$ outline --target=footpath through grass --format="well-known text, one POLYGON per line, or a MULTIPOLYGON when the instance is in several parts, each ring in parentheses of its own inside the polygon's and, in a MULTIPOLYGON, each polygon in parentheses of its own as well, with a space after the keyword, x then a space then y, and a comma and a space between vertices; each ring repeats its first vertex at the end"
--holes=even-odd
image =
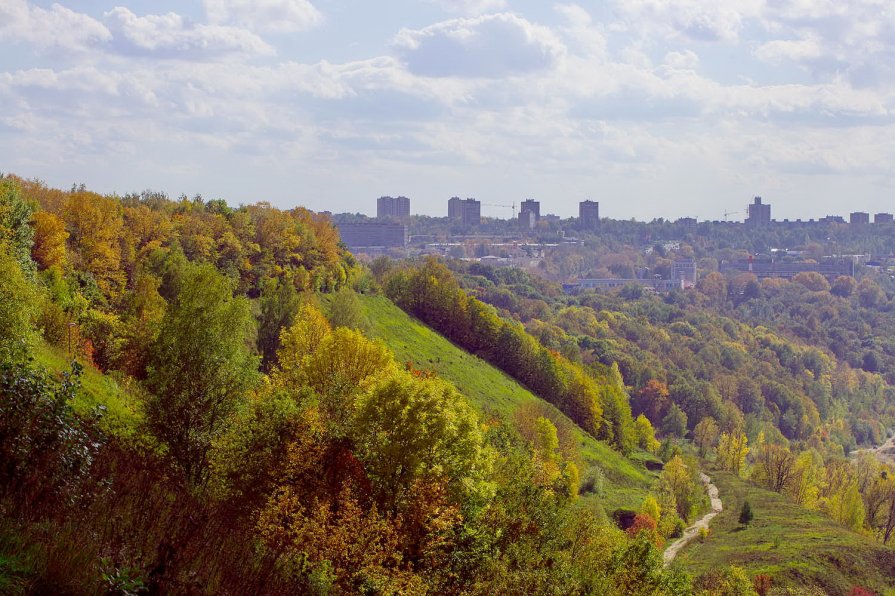
MULTIPOLYGON (((463 350, 417 320, 412 318, 384 297, 359 296, 370 324, 370 333, 389 347, 400 362, 412 362, 415 367, 434 371, 438 376, 453 383, 483 415, 510 419, 516 410, 527 403, 541 400, 512 378, 483 360, 463 350)), ((586 479, 589 467, 598 466, 605 475, 604 493, 601 501, 606 511, 611 512, 618 507, 638 507, 656 476, 644 468, 643 461, 654 458, 645 452, 635 453, 631 459, 626 458, 602 442, 596 440, 572 424, 585 466, 580 476, 586 479)))
POLYGON ((674 562, 696 575, 728 564, 743 567, 750 575, 765 574, 771 576, 774 587, 805 588, 828 594, 846 594, 855 586, 868 588, 882 594, 895 594, 895 550, 882 546, 871 537, 852 532, 819 513, 802 508, 785 497, 774 492, 762 489, 729 473, 715 470, 707 472, 718 487, 724 510, 711 522, 709 536, 704 543, 694 542, 680 553, 674 562), (745 528, 737 522, 744 500, 748 500, 754 515, 753 521, 745 528))

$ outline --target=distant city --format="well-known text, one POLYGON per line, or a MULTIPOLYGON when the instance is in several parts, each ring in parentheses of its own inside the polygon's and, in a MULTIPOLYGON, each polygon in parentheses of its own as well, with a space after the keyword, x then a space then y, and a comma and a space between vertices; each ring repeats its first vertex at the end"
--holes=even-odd
MULTIPOLYGON (((336 222, 343 241, 349 248, 398 248, 406 246, 409 239, 406 222, 411 214, 411 200, 404 196, 393 197, 384 196, 377 199, 375 221, 348 222, 336 222)), ((868 212, 851 212, 847 220, 842 216, 830 215, 817 219, 773 220, 771 214, 771 205, 762 201, 762 197, 756 196, 744 211, 748 215, 743 222, 729 221, 712 221, 717 224, 744 225, 752 227, 762 227, 782 224, 790 226, 838 223, 860 225, 870 224, 871 216, 868 212)), ((463 199, 453 196, 447 202, 447 219, 468 228, 482 225, 481 209, 484 203, 474 198, 463 199)), ((532 199, 522 200, 517 216, 515 202, 511 205, 484 204, 488 206, 510 208, 520 230, 535 230, 542 217, 540 201, 532 199)), ((579 203, 579 213, 577 218, 570 218, 573 229, 580 231, 598 232, 600 228, 599 201, 585 200, 579 203)), ((893 213, 875 213, 873 217, 873 225, 893 224, 893 213)), ((674 222, 683 225, 694 225, 698 224, 697 218, 683 217, 674 222)), ((545 218, 559 220, 558 216, 546 214, 545 218)))
MULTIPOLYGON (((613 220, 600 220, 600 203, 589 199, 579 202, 578 216, 565 219, 549 214, 542 214, 541 202, 529 198, 517 204, 488 204, 474 198, 451 197, 447 202, 446 217, 411 216, 411 200, 404 196, 384 196, 376 199, 376 218, 355 214, 336 214, 334 219, 342 240, 353 253, 369 257, 386 254, 397 257, 432 254, 475 261, 496 266, 509 266, 535 270, 550 251, 584 248, 585 239, 605 236, 604 226, 615 224, 613 220), (482 218, 482 206, 497 207, 511 210, 512 218, 482 218)), ((824 226, 877 226, 888 231, 895 230, 892 213, 851 212, 847 218, 833 214, 817 219, 773 220, 772 206, 756 195, 741 213, 747 215, 743 221, 699 221, 689 216, 672 221, 657 220, 656 223, 677 225, 680 234, 689 233, 704 225, 721 229, 810 230, 824 226)), ((718 270, 725 274, 749 273, 758 278, 790 278, 802 272, 817 272, 831 281, 841 275, 854 276, 856 264, 866 264, 870 256, 831 254, 818 260, 800 259, 795 251, 788 256, 758 255, 724 260, 718 264, 718 270)), ((659 293, 692 288, 700 276, 694 259, 675 257, 668 273, 662 276, 646 271, 637 271, 634 276, 614 278, 577 278, 571 275, 563 285, 566 292, 575 293, 585 290, 609 290, 631 285, 659 293)), ((647 235, 641 239, 641 250, 648 254, 657 244, 647 235)), ((662 250, 679 250, 680 242, 664 242, 662 250)))

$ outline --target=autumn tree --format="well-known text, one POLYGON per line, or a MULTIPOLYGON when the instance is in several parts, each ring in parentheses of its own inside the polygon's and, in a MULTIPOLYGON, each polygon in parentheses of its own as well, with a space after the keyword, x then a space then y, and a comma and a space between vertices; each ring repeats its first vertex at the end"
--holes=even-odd
POLYGON ((695 469, 688 465, 681 456, 677 455, 666 463, 659 478, 660 487, 674 497, 678 515, 685 520, 689 517, 691 508, 695 503, 697 498, 698 484, 694 477, 696 473, 695 469))
POLYGON ((693 432, 694 436, 694 440, 699 449, 700 456, 705 457, 708 452, 714 447, 719 435, 719 428, 713 417, 704 417, 696 426, 693 432))
POLYGON ((745 470, 745 460, 746 456, 749 451, 748 444, 748 439, 742 430, 729 433, 725 432, 721 434, 717 450, 717 460, 719 465, 724 469, 741 476, 745 470))
POLYGON ((824 276, 817 272, 811 271, 797 273, 792 279, 792 283, 797 283, 812 291, 830 291, 830 285, 824 276))
POLYGON ((637 439, 637 446, 651 453, 656 453, 660 446, 659 442, 655 437, 655 433, 652 425, 647 417, 640 413, 634 421, 634 432, 637 439))
POLYGON ((123 302, 123 336, 124 342, 117 365, 122 370, 139 379, 145 378, 151 355, 151 348, 158 338, 167 306, 166 302, 159 292, 160 280, 149 273, 141 272, 135 279, 133 289, 126 293, 123 302))
POLYGON ((257 359, 247 347, 254 328, 248 303, 245 299, 232 297, 233 284, 208 265, 190 265, 186 269, 180 290, 164 317, 157 340, 152 345, 146 385, 152 394, 146 405, 148 422, 153 432, 167 444, 171 454, 192 482, 200 480, 204 471, 205 455, 213 438, 220 432, 223 422, 246 392, 255 383, 257 359))
POLYGON ((56 215, 47 211, 38 211, 33 215, 34 237, 34 244, 31 250, 32 257, 40 269, 57 269, 61 271, 66 262, 66 241, 69 235, 65 228, 64 222, 56 215))
POLYGON ((819 508, 836 521, 857 531, 863 527, 866 514, 863 501, 859 491, 858 479, 854 469, 847 460, 839 459, 834 459, 826 462, 824 479, 820 489, 819 508))
POLYGON ((668 387, 663 383, 655 379, 650 379, 641 389, 634 393, 632 402, 632 406, 635 412, 642 413, 646 415, 654 424, 660 423, 669 405, 668 399, 669 395, 668 387))
POLYGON ((857 288, 857 282, 852 276, 839 276, 834 280, 829 293, 846 298, 852 295, 857 288))
POLYGON ((819 495, 820 485, 824 477, 825 470, 822 456, 816 450, 805 450, 796 457, 794 477, 788 488, 787 493, 799 504, 810 509, 816 509, 819 495))
MULTIPOLYGON (((384 377, 361 399, 351 425, 358 456, 362 462, 378 496, 377 501, 385 511, 402 511, 411 505, 414 486, 419 482, 441 481, 447 485, 452 502, 459 503, 471 498, 479 502, 488 496, 490 489, 486 480, 489 462, 475 415, 464 399, 452 386, 438 379, 419 379, 403 371, 396 371, 384 377)), ((555 429, 550 439, 556 439, 555 429)))
POLYGON ((752 477, 755 482, 775 492, 782 493, 793 483, 798 472, 796 455, 783 445, 767 443, 755 451, 754 466, 752 477))
POLYGON ((125 282, 125 274, 121 267, 121 241, 123 234, 123 220, 121 203, 115 199, 84 191, 77 191, 68 196, 64 213, 64 217, 70 236, 69 241, 75 250, 73 255, 76 265, 94 276, 105 297, 117 298, 125 282))

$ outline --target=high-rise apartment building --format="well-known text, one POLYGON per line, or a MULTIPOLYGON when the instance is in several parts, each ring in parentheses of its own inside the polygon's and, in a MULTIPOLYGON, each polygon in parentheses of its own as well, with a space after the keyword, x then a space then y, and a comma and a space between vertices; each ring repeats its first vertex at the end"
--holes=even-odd
POLYGON ((520 214, 526 212, 526 211, 534 213, 535 219, 537 222, 540 218, 540 205, 539 201, 529 199, 521 202, 520 207, 520 214))
POLYGON ((481 221, 481 202, 473 198, 469 198, 462 200, 458 197, 452 197, 448 202, 448 218, 460 220, 465 225, 479 225, 481 221))
POLYGON ((534 229, 540 218, 540 205, 538 201, 529 199, 521 202, 520 211, 518 217, 518 221, 521 227, 529 229, 534 229))
POLYGON ((869 224, 870 218, 869 213, 863 212, 852 212, 849 216, 849 224, 869 224))
POLYGON ((403 196, 395 197, 385 196, 377 199, 377 218, 385 218, 390 217, 399 218, 408 217, 410 214, 410 199, 403 196))
POLYGON ((888 224, 893 223, 893 214, 889 213, 878 213, 874 215, 874 224, 888 224))
POLYGON ((583 229, 596 230, 600 227, 599 208, 599 202, 588 200, 586 200, 579 203, 579 226, 583 229))
POLYGON ((762 198, 759 196, 755 196, 752 204, 748 205, 748 216, 746 220, 746 225, 757 226, 768 226, 771 222, 771 204, 762 204, 762 198))

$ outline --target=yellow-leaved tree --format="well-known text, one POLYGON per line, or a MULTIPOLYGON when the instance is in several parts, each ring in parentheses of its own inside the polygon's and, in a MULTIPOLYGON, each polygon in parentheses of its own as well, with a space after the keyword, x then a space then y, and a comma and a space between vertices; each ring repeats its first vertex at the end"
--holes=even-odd
POLYGON ((735 431, 722 433, 719 442, 717 450, 717 462, 724 469, 732 472, 738 475, 742 475, 745 470, 745 459, 749 451, 748 442, 748 438, 742 430, 735 430, 735 431))

